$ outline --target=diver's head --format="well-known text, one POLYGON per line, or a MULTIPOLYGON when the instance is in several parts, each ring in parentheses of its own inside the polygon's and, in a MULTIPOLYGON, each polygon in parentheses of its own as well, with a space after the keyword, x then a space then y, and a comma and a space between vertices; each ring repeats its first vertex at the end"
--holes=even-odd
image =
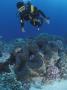
POLYGON ((23 2, 27 4, 29 1, 31 4, 31 0, 23 0, 23 2))
POLYGON ((18 11, 21 12, 25 10, 24 2, 18 2, 17 5, 18 11))
POLYGON ((17 2, 17 7, 18 9, 22 7, 24 4, 24 2, 17 2))

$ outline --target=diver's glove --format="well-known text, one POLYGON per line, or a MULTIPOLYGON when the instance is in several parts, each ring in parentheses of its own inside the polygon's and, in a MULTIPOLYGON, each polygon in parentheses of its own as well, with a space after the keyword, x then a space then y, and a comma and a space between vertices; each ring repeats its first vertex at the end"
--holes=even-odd
POLYGON ((50 19, 49 18, 45 18, 44 20, 46 24, 50 24, 50 19))

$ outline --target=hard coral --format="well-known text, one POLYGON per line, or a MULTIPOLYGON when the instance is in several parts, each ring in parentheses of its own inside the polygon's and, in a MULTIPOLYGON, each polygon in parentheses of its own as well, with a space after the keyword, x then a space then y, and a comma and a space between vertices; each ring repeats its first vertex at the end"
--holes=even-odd
POLYGON ((60 73, 59 69, 55 66, 48 66, 46 72, 46 76, 47 80, 55 80, 59 78, 60 78, 60 73))

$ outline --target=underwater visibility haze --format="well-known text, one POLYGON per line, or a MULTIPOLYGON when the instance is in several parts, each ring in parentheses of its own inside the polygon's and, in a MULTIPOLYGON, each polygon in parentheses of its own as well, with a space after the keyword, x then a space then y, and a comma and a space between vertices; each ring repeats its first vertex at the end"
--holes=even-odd
MULTIPOLYGON (((17 15, 17 10, 16 3, 20 1, 22 2, 22 0, 9 0, 11 1, 7 0, 8 1, 1 0, 0 3, 0 35, 7 39, 10 39, 19 37, 23 37, 32 36, 30 35, 34 36, 40 33, 46 33, 58 35, 56 34, 61 35, 62 35, 66 33, 67 33, 67 24, 66 26, 67 22, 66 24, 67 20, 67 10, 66 12, 67 8, 67 1, 65 0, 31 0, 32 4, 36 6, 46 14, 50 19, 50 25, 45 25, 45 24, 41 27, 39 32, 35 29, 37 28, 32 27, 28 22, 26 26, 25 24, 25 27, 26 33, 21 33, 20 27, 20 23, 18 18, 17 15)), ((24 0, 27 1, 29 0, 24 0)))
MULTIPOLYGON (((0 0, 0 89, 3 90, 67 90, 67 0, 7 0, 0 0), (42 25, 41 24, 41 23, 34 23, 34 21, 37 21, 35 13, 33 14, 34 6, 36 7, 34 11, 39 10, 38 14, 36 11, 37 15, 41 14, 45 18, 45 22, 42 23, 42 24, 43 25, 39 27, 38 25, 42 25), (28 14, 25 14, 27 12, 24 12, 24 16, 23 18, 22 11, 24 10, 30 10, 30 9, 27 9, 29 4, 31 6, 31 13, 29 12, 28 11, 29 19, 26 15, 28 14), (28 19, 32 20, 30 21, 31 23, 23 21, 28 19), (24 2, 25 4, 26 8, 23 6, 21 5, 25 5, 22 3, 18 3, 19 2, 24 2), (26 32, 22 32, 21 29, 22 27, 25 31, 26 32), (32 3, 32 6, 29 2, 27 6, 27 3, 29 1, 32 3), (17 3, 20 5, 18 7, 17 3), (18 15, 18 11, 20 12, 18 15), (46 22, 48 23, 45 23, 46 22)), ((37 18, 38 19, 39 19, 38 15, 37 18)), ((40 20, 42 20, 41 17, 40 20)))

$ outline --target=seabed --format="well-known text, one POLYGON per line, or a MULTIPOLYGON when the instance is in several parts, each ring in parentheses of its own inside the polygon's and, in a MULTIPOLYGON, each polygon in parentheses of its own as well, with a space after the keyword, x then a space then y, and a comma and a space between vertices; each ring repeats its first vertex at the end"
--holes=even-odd
POLYGON ((0 90, 67 90, 67 45, 66 41, 63 37, 53 36, 52 35, 50 36, 46 34, 41 34, 37 36, 32 38, 28 38, 22 39, 24 38, 18 38, 11 41, 3 41, 1 37, 0 39, 0 90))

